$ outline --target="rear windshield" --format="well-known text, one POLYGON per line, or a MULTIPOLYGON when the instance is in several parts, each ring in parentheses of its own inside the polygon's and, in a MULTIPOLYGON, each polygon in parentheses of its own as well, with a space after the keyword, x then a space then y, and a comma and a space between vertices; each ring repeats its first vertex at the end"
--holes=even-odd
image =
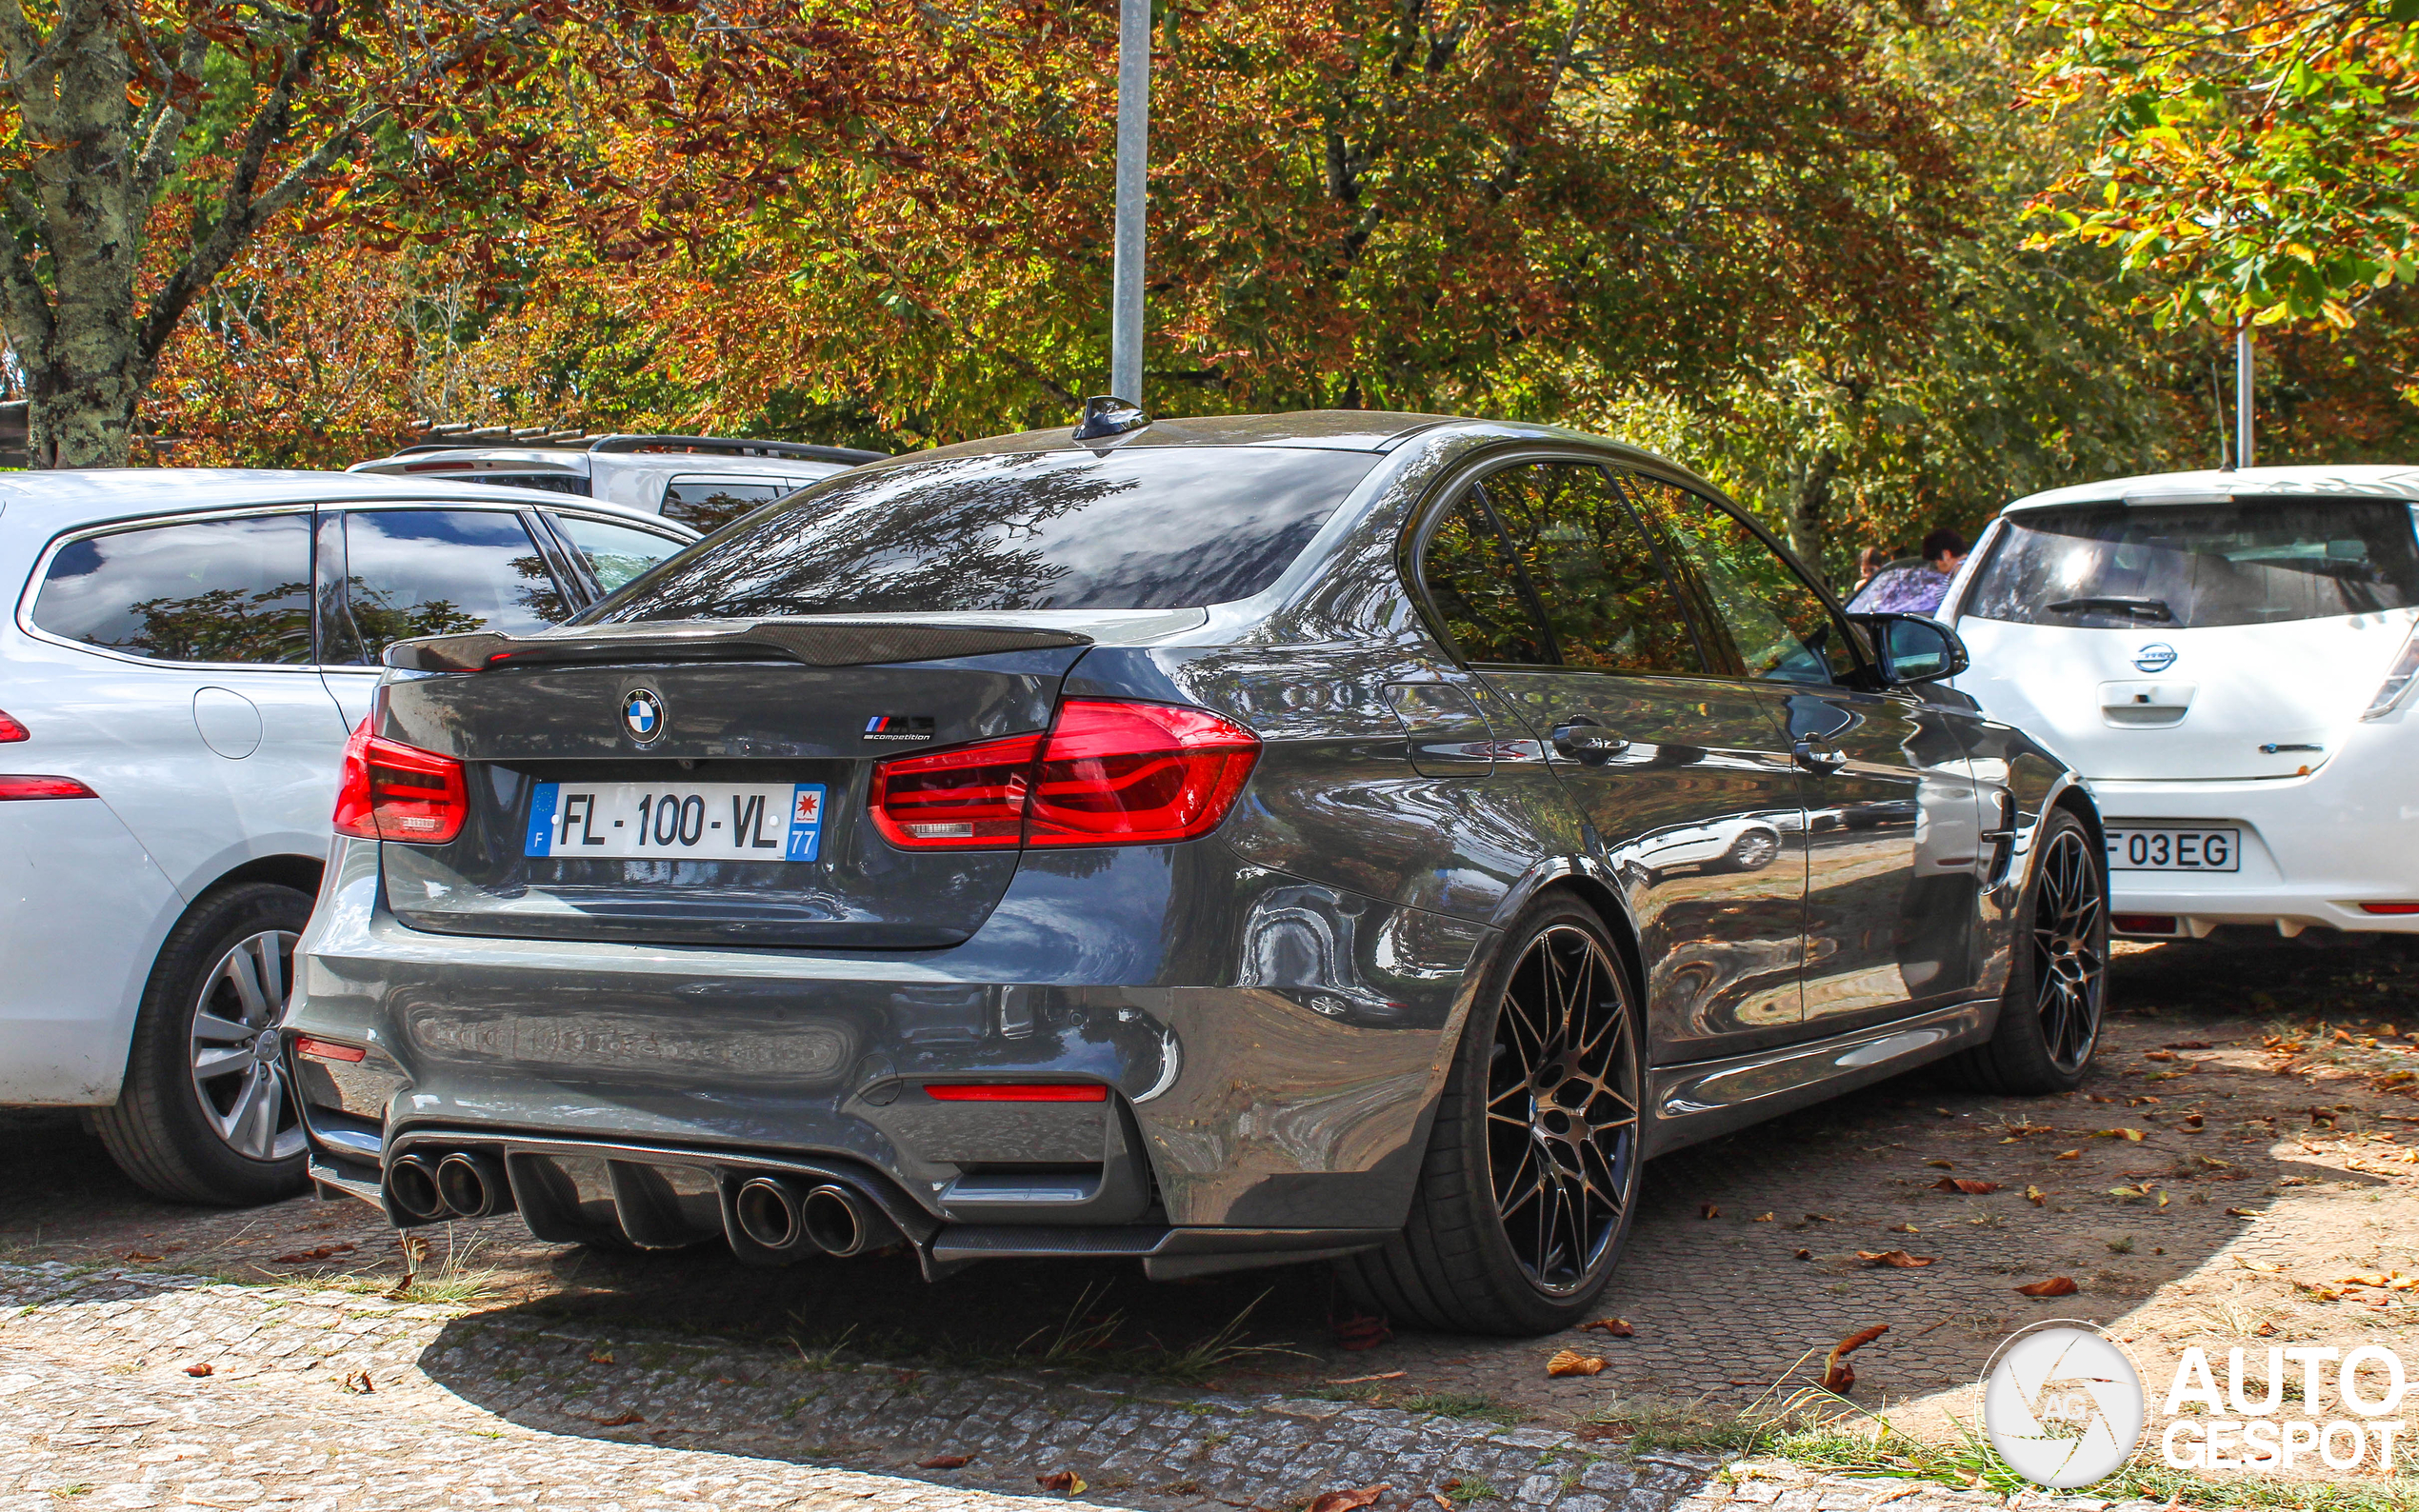
POLYGON ((1273 584, 1377 459, 1371 454, 1309 449, 1186 447, 977 455, 843 475, 735 523, 634 582, 582 618, 588 623, 961 610, 1189 607, 1249 597, 1273 584))
POLYGON ((2217 627, 2349 616, 2419 605, 2419 564, 2410 506, 2396 500, 2291 498, 2186 506, 2093 506, 2026 512, 2010 517, 1968 597, 1962 612, 1988 620, 2083 627, 2217 627))

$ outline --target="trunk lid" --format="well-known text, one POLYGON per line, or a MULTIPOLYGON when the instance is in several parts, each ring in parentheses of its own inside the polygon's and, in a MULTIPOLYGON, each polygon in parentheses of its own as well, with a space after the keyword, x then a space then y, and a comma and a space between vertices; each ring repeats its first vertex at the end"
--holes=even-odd
POLYGON ((866 796, 878 759, 1047 728, 1064 678, 1092 639, 1036 615, 1029 625, 961 619, 594 626, 522 638, 480 634, 407 643, 390 650, 378 733, 464 761, 470 815, 447 846, 384 845, 382 868, 388 906, 410 927, 444 933, 677 944, 934 949, 966 940, 987 918, 1017 868, 1016 850, 905 852, 885 844, 866 817, 866 796))

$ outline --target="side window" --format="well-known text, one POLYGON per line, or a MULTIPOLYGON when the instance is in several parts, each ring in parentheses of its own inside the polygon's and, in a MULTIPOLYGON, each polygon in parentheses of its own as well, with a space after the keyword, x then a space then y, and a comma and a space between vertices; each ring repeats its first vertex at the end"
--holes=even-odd
POLYGON ((630 527, 570 514, 553 515, 554 523, 577 549, 604 592, 612 592, 668 556, 681 549, 686 542, 630 527))
POLYGON ((1626 672, 1702 674, 1704 667, 1679 597, 1652 546, 1605 472, 1595 466, 1571 461, 1517 465, 1484 478, 1485 494, 1539 600, 1561 660, 1567 666, 1626 672))
POLYGON ((665 517, 707 533, 767 504, 796 490, 804 485, 777 479, 762 480, 680 476, 669 482, 660 510, 665 517))
POLYGON ((54 555, 35 600, 31 618, 38 628, 69 640, 164 661, 232 664, 306 665, 312 661, 310 597, 310 516, 305 512, 203 521, 120 531, 71 542, 54 555))
POLYGON ((1422 552, 1421 572, 1429 596, 1444 621, 1444 627, 1465 660, 1478 663, 1551 664, 1555 659, 1477 488, 1472 488, 1438 520, 1422 552))
POLYGON ((1822 599, 1785 560, 1725 507, 1662 480, 1629 474, 1623 483, 1662 518, 1696 581, 1697 595, 1709 617, 1726 631, 1740 664, 1750 678, 1818 685, 1847 682, 1858 665, 1846 629, 1822 599))
POLYGON ((503 510, 356 509, 345 515, 345 597, 352 636, 343 649, 351 662, 373 663, 389 643, 406 638, 490 629, 510 632, 531 631, 566 618, 570 605, 516 513, 503 510))

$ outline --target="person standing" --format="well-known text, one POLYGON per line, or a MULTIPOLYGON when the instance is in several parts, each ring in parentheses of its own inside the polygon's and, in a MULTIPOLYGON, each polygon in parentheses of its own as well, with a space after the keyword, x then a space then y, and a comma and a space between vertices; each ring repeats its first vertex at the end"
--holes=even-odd
POLYGON ((1895 612, 1929 615, 1940 607, 1955 571, 1970 549, 1965 538, 1952 528, 1943 527, 1931 531, 1922 542, 1923 562, 1919 565, 1887 569, 1876 574, 1859 589, 1848 607, 1851 612, 1895 612))
POLYGON ((1857 558, 1855 586, 1851 590, 1850 596, 1861 592, 1891 561, 1894 553, 1887 548, 1869 547, 1860 549, 1857 558))

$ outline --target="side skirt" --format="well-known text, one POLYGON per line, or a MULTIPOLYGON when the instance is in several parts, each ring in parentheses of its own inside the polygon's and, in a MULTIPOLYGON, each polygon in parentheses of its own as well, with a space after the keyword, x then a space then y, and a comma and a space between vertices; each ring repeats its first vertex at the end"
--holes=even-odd
POLYGON ((1894 1076, 1988 1040, 1994 1019, 1996 999, 1979 999, 1817 1041, 1729 1058, 1649 1069, 1649 1104, 1653 1118, 1648 1153, 1650 1158, 1744 1128, 1773 1117, 1894 1076))

